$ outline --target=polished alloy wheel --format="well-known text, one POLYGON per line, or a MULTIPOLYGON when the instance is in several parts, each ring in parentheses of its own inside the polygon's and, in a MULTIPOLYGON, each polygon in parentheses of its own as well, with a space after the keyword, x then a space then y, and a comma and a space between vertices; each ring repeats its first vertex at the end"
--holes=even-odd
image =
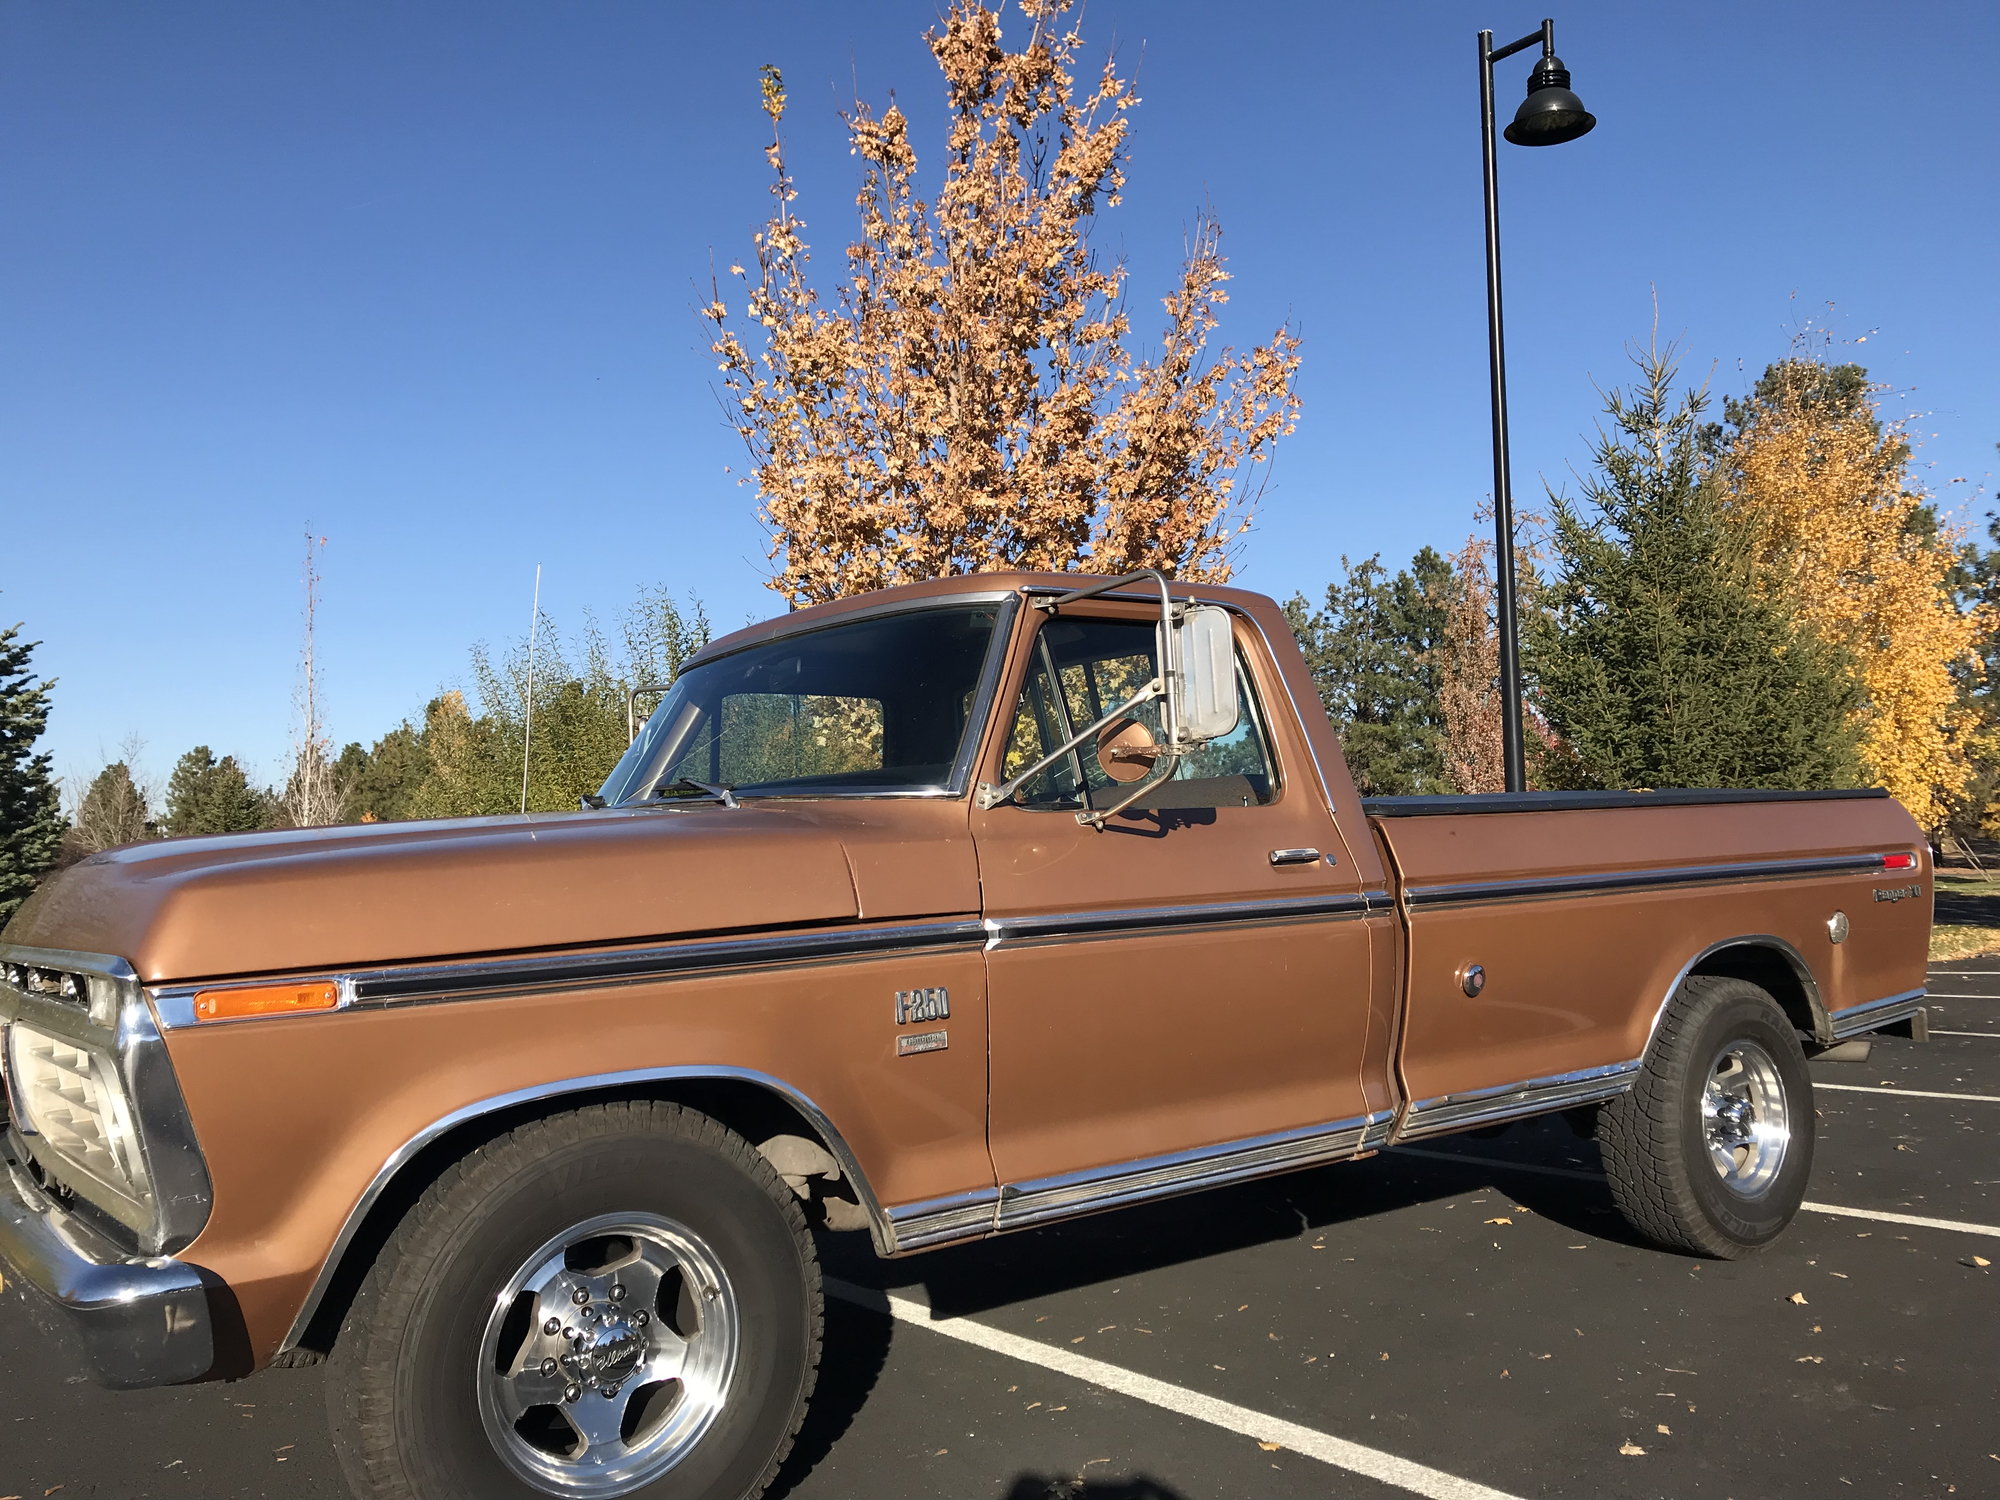
POLYGON ((1775 1059, 1758 1042, 1740 1038, 1725 1045, 1711 1064, 1702 1095, 1703 1128, 1710 1160, 1725 1187, 1742 1197, 1755 1197, 1768 1190, 1781 1172, 1791 1135, 1785 1090, 1775 1059))
POLYGON ((728 1402, 741 1324, 736 1299, 715 1253, 685 1226, 658 1215, 620 1212, 581 1222, 535 1250, 498 1292, 482 1338, 476 1382, 480 1415, 496 1451, 519 1477, 550 1494, 615 1498, 640 1488, 673 1467, 698 1443, 728 1402))

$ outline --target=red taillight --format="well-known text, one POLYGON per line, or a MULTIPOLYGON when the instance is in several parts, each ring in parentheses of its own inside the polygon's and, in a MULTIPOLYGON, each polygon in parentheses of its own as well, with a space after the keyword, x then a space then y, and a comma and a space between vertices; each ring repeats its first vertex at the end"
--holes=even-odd
POLYGON ((1882 856, 1882 867, 1886 870, 1907 870, 1916 868, 1917 860, 1913 853, 1888 853, 1882 856))

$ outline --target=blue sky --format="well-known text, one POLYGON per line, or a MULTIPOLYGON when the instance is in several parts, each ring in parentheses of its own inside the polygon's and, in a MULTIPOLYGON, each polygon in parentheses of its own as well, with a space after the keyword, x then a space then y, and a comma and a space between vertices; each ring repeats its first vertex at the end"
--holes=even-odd
MULTIPOLYGON (((614 615, 642 584, 699 592, 723 628, 776 610, 735 437, 719 421, 696 308, 710 263, 744 259, 765 207, 757 67, 777 63, 790 89, 789 148, 822 266, 848 237, 854 173, 835 110, 894 91, 928 145, 939 133, 939 79, 922 40, 935 0, 405 4, 12 0, 0 9, 0 621, 26 620, 41 671, 60 678, 48 741, 60 771, 87 775, 136 733, 156 774, 196 741, 278 775, 292 720, 305 525, 325 535, 320 647, 334 740, 372 739, 465 675, 469 645, 521 634, 537 562, 551 616, 614 615)), ((1920 419, 1920 459, 1945 505, 1989 509, 2000 421, 1999 7, 1977 4, 1682 4, 1593 4, 1557 16, 1559 47, 1600 127, 1577 144, 1501 158, 1517 493, 1582 461, 1598 398, 1653 315, 1721 392, 1739 390, 1830 302, 1833 328, 1920 419)), ((1247 345, 1289 317, 1303 335, 1303 424, 1283 446, 1237 580, 1278 595, 1320 589, 1342 555, 1456 545, 1489 487, 1474 33, 1533 30, 1540 7, 1090 0, 1085 30, 1139 75, 1128 200, 1099 224, 1098 244, 1129 259, 1137 326, 1147 328, 1197 207, 1219 213, 1235 279, 1220 336, 1247 345)), ((1520 98, 1529 60, 1502 63, 1502 107, 1520 98)))

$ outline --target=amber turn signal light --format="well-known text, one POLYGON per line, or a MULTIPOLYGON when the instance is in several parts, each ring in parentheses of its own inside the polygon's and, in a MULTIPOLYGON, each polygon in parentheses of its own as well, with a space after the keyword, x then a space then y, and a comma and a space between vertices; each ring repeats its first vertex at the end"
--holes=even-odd
POLYGON ((199 991, 194 998, 194 1013, 197 1021, 205 1021, 336 1009, 339 1002, 339 987, 332 981, 199 991))

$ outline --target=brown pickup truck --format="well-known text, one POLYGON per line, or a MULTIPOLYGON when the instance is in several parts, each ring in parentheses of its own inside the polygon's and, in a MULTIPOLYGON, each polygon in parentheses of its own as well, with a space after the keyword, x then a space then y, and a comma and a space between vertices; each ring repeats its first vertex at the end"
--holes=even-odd
POLYGON ((1675 792, 1360 799, 1282 613, 1260 595, 1163 581, 1001 574, 938 581, 800 611, 716 641, 691 663, 580 812, 170 840, 101 853, 48 882, 3 933, 0 984, 7 1103, 0 1236, 8 1282, 115 1387, 180 1382, 329 1356, 332 1417, 348 1478, 362 1497, 757 1496, 788 1449, 813 1383, 822 1333, 815 1232, 862 1229, 890 1257, 1554 1111, 1595 1132, 1618 1204, 1646 1236, 1696 1255, 1739 1256, 1778 1236, 1803 1200, 1814 1144, 1808 1053, 1916 1017, 1923 993, 1931 873, 1926 841, 1883 793, 1675 792))

